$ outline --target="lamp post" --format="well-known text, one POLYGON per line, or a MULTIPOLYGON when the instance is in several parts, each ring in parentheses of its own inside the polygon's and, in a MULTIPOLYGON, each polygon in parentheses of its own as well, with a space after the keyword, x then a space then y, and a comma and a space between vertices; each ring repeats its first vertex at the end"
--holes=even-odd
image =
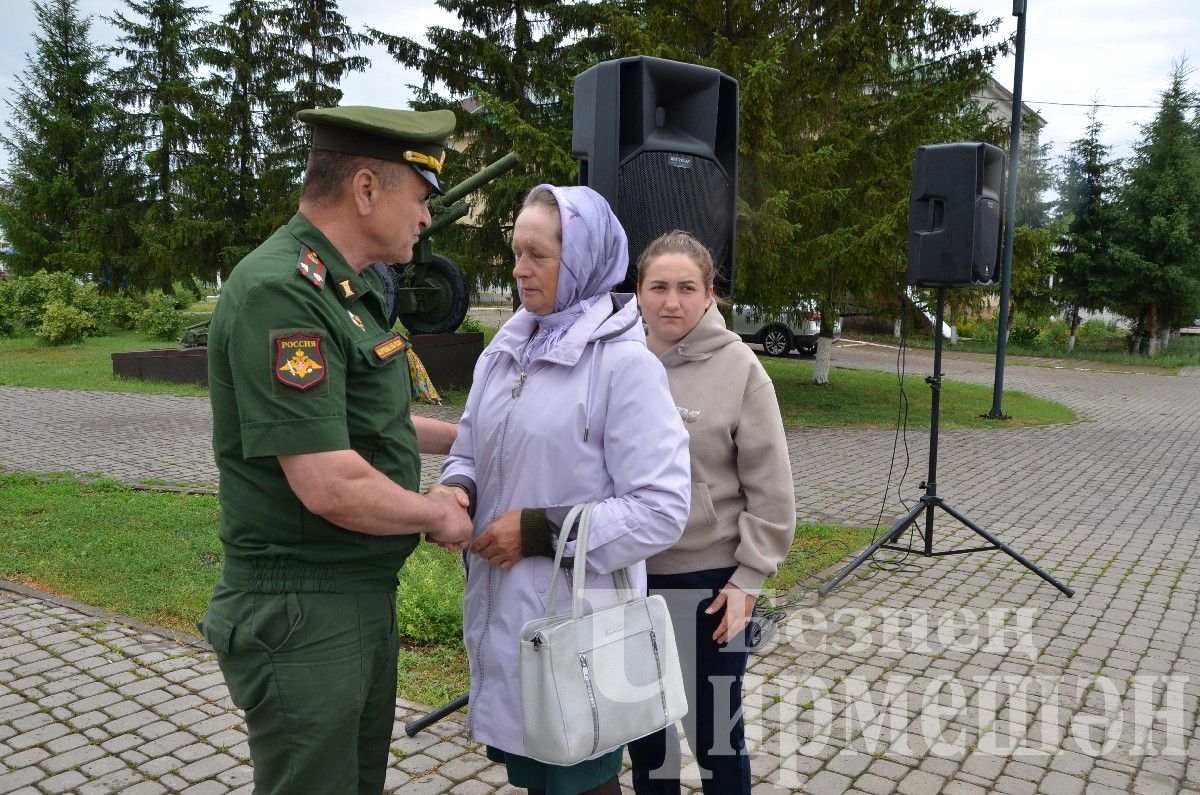
POLYGON ((1015 219, 1015 211, 1022 109, 1022 89, 1027 0, 1013 0, 1013 14, 1018 20, 1017 26, 1011 131, 1009 153, 1009 167, 1005 206, 1005 233, 1001 269, 1001 288, 996 363, 992 407, 986 417, 990 419, 1004 419, 1002 404, 1005 359, 1008 333, 1008 318, 1010 298, 1015 219))

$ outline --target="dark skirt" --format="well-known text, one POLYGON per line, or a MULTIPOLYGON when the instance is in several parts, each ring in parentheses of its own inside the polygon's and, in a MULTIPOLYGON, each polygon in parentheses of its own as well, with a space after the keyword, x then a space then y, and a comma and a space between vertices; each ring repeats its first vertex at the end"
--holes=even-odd
POLYGON ((506 765, 509 782, 514 787, 543 790, 549 795, 574 795, 596 787, 619 775, 622 766, 624 747, 618 748, 597 758, 583 761, 569 766, 552 765, 498 749, 487 745, 485 754, 489 760, 506 765))

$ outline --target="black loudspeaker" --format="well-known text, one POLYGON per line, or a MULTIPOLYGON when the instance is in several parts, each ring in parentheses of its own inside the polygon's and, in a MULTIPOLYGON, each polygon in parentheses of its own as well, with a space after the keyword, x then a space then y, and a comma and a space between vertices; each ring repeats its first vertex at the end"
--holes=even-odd
POLYGON ((918 147, 915 159, 910 201, 908 244, 907 284, 925 287, 988 287, 996 283, 999 256, 1000 198, 1004 176, 1004 153, 997 147, 982 143, 951 143, 918 147))
POLYGON ((738 129, 738 88, 735 80, 712 68, 642 56, 602 62, 577 76, 575 84, 572 151, 579 159, 579 184, 591 187, 606 198, 628 235, 630 252, 629 274, 618 290, 634 290, 637 258, 653 239, 677 228, 691 233, 711 250, 717 270, 716 289, 723 297, 731 296, 734 270, 738 129))

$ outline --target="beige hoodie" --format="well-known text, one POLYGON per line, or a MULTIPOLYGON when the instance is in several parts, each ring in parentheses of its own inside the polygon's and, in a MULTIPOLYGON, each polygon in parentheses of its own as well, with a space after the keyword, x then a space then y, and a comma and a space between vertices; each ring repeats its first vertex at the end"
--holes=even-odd
POLYGON ((667 371, 670 390, 689 434, 692 478, 691 511, 683 536, 675 546, 647 560, 647 571, 653 574, 671 574, 737 566, 729 582, 756 596, 766 578, 776 571, 793 542, 796 513, 793 480, 783 425, 772 382, 755 355, 725 324, 714 302, 689 335, 659 357, 667 371))

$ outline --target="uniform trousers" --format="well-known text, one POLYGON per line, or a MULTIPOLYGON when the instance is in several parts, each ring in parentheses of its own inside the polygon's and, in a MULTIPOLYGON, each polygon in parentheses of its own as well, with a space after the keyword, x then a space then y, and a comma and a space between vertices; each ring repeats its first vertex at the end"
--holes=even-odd
POLYGON ((365 593, 245 593, 218 582, 200 630, 214 648, 233 703, 245 712, 256 795, 282 795, 293 793, 332 795, 375 795, 383 790, 396 704, 398 639, 394 590, 365 593))
MULTIPOLYGON (((648 593, 662 595, 666 600, 674 628, 689 710, 683 721, 689 744, 701 769, 702 785, 705 795, 749 795, 751 784, 750 766, 744 743, 744 725, 741 713, 742 684, 748 657, 745 634, 721 646, 711 638, 723 618, 723 610, 711 616, 704 613, 736 569, 724 568, 678 574, 648 576, 648 593)), ((636 795, 678 795, 680 791, 680 747, 674 725, 664 730, 632 742, 628 747, 633 769, 632 779, 636 795)))

